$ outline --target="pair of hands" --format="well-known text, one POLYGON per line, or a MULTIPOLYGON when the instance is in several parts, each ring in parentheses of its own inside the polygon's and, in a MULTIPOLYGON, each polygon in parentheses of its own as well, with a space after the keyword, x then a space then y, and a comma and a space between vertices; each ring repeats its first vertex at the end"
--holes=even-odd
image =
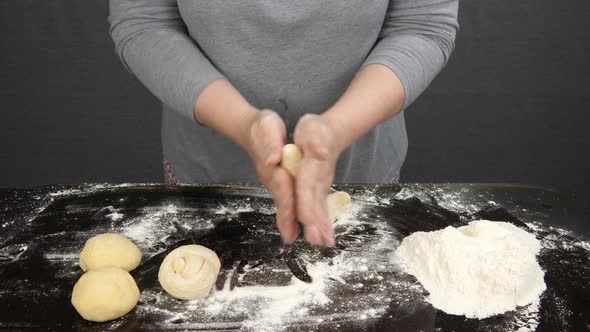
POLYGON ((298 221, 304 225, 304 233, 306 240, 315 245, 334 246, 334 231, 332 223, 328 218, 327 198, 333 179, 337 160, 342 150, 337 141, 335 130, 328 120, 321 115, 309 114, 302 117, 297 124, 294 133, 294 142, 303 152, 303 158, 300 163, 296 182, 287 171, 280 166, 282 148, 286 143, 287 132, 285 124, 280 116, 271 110, 260 110, 251 120, 247 126, 245 147, 251 158, 263 185, 271 192, 277 211, 276 218, 277 226, 283 240, 288 243, 293 242, 297 238, 300 231, 298 221))
POLYGON ((299 234, 298 220, 304 225, 305 238, 312 244, 330 246, 334 244, 334 230, 328 216, 327 205, 327 197, 333 180, 336 162, 343 150, 380 123, 396 115, 402 108, 405 97, 405 91, 400 79, 388 67, 377 64, 370 64, 363 68, 354 78, 345 92, 335 104, 320 115, 306 115, 300 119, 295 129, 294 142, 303 152, 303 158, 300 162, 296 182, 280 165, 282 148, 286 143, 286 127, 279 115, 269 110, 259 110, 254 107, 226 80, 218 80, 213 82, 202 91, 195 104, 194 117, 196 121, 217 131, 241 146, 248 152, 252 159, 261 181, 272 194, 277 210, 277 226, 285 242, 293 242, 299 234))

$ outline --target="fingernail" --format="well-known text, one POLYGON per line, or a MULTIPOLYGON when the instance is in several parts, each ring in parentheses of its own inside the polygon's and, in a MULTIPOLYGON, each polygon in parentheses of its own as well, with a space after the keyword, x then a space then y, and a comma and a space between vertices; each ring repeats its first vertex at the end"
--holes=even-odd
POLYGON ((309 243, 313 245, 323 245, 323 242, 322 235, 318 228, 314 226, 306 226, 306 238, 309 243))
POLYGON ((328 247, 333 247, 335 244, 334 236, 326 233, 326 232, 322 230, 320 232, 322 239, 323 244, 328 247))
POLYGON ((293 234, 287 234, 281 233, 281 237, 284 244, 291 244, 296 240, 297 236, 293 236, 293 234))
POLYGON ((273 166, 275 163, 277 158, 276 155, 277 153, 274 151, 270 151, 267 155, 266 159, 265 160, 265 164, 268 166, 273 166))

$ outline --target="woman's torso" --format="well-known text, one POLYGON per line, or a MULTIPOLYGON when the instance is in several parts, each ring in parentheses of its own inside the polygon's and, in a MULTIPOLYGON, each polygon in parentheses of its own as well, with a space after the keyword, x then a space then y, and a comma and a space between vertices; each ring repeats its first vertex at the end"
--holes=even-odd
MULTIPOLYGON (((258 0, 248 1, 230 0, 224 1, 178 0, 178 8, 190 35, 216 68, 256 107, 273 109, 284 118, 290 134, 299 118, 306 113, 321 113, 333 104, 344 91, 377 41, 388 5, 389 0, 336 0, 316 1, 258 0)), ((163 140, 165 158, 169 159, 179 180, 186 182, 256 182, 256 176, 247 155, 234 144, 207 128, 198 127, 169 111, 164 111, 163 140)), ((396 175, 405 157, 406 141, 403 116, 399 116, 378 127, 360 140, 343 155, 337 167, 336 180, 340 182, 383 182, 396 175)))

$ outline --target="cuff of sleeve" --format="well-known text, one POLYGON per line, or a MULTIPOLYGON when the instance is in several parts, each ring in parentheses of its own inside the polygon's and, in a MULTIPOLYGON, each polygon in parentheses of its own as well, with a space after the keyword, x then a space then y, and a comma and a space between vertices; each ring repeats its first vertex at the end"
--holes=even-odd
POLYGON ((390 69, 399 77, 404 88, 405 96, 403 110, 413 103, 418 96, 422 93, 442 68, 444 65, 444 55, 438 46, 434 43, 420 36, 408 35, 401 35, 388 37, 380 41, 371 52, 363 64, 363 67, 370 64, 379 64, 387 66, 390 69))
POLYGON ((196 103, 199 97, 205 88, 216 80, 226 79, 208 60, 202 59, 196 64, 188 60, 182 61, 183 65, 177 68, 185 68, 185 70, 177 74, 173 84, 165 85, 171 89, 162 95, 168 97, 161 101, 166 103, 174 110, 178 112, 188 120, 199 125, 203 125, 196 121, 194 112, 196 103))
POLYGON ((191 95, 185 98, 188 104, 180 106, 181 113, 190 120, 194 122, 200 126, 205 126, 196 119, 195 112, 195 107, 198 99, 201 94, 206 87, 212 83, 218 80, 226 80, 225 76, 224 76, 218 72, 216 73, 210 73, 205 77, 201 77, 195 85, 193 91, 191 95))

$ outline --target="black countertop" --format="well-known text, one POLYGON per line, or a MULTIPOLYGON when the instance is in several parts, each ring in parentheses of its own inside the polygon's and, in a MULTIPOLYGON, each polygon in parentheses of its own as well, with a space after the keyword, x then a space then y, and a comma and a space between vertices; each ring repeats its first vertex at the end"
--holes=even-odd
POLYGON ((590 331, 590 227, 585 206, 570 195, 544 188, 503 184, 448 184, 346 185, 337 187, 353 196, 353 208, 336 226, 336 247, 328 249, 315 248, 302 241, 284 247, 274 227, 272 202, 267 193, 259 187, 239 186, 170 186, 154 184, 88 184, 77 186, 54 186, 25 190, 0 189, 0 329, 108 330, 200 330, 375 331, 410 330, 435 331, 506 331, 524 329, 543 331, 590 331), (547 286, 538 306, 529 306, 483 320, 475 320, 446 314, 433 308, 425 299, 427 294, 413 277, 400 270, 393 253, 402 238, 416 231, 428 231, 463 225, 474 219, 507 221, 534 233, 544 244, 539 258, 547 286), (131 313, 115 321, 101 324, 83 321, 69 303, 72 287, 81 274, 77 256, 87 238, 102 232, 118 232, 130 237, 143 251, 143 263, 132 273, 142 292, 139 304, 131 313), (216 251, 222 260, 222 269, 214 292, 204 301, 187 302, 171 299, 157 283, 157 272, 162 259, 172 249, 188 243, 202 244, 216 251))

